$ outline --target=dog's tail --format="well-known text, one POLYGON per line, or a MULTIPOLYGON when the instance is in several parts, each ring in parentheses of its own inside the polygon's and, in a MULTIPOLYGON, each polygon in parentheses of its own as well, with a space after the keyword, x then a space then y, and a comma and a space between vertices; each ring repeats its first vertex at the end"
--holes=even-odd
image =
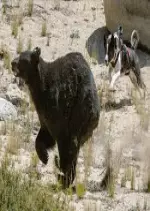
POLYGON ((135 50, 136 50, 140 39, 139 34, 137 30, 133 30, 133 31, 131 35, 131 47, 135 50))

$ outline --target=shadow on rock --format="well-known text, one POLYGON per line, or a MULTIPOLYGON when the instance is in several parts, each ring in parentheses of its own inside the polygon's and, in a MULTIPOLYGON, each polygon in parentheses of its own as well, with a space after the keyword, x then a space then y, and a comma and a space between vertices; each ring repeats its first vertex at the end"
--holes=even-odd
POLYGON ((108 29, 104 26, 100 28, 99 28, 93 32, 86 42, 86 48, 88 53, 90 57, 96 59, 99 64, 104 63, 105 52, 104 45, 104 34, 105 34, 109 33, 108 29))
POLYGON ((123 100, 119 100, 121 101, 117 103, 115 102, 108 101, 105 105, 106 106, 102 106, 102 110, 103 109, 105 108, 106 112, 108 112, 112 110, 117 110, 126 106, 132 106, 132 102, 131 99, 121 99, 123 100))

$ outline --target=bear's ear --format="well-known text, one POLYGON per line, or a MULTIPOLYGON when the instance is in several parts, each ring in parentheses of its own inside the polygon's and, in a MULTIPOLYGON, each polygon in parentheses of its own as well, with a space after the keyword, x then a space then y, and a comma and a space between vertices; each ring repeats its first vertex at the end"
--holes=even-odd
POLYGON ((33 51, 32 50, 32 55, 31 55, 33 63, 34 62, 38 62, 39 60, 39 58, 41 54, 41 49, 39 47, 35 47, 33 51))

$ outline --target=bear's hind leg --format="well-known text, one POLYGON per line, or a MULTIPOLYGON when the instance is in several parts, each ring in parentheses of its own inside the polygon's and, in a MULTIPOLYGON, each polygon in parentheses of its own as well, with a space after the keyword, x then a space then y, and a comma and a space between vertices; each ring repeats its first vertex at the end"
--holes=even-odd
POLYGON ((62 186, 64 189, 69 187, 73 182, 75 178, 76 174, 76 165, 79 152, 79 148, 78 143, 74 140, 70 140, 70 142, 66 143, 66 140, 60 140, 62 141, 58 141, 58 146, 60 161, 60 170, 62 171, 63 175, 58 175, 58 179, 62 184, 62 186))
POLYGON ((41 128, 37 136, 35 144, 35 148, 38 156, 41 161, 45 164, 47 164, 48 160, 48 154, 47 150, 54 147, 56 142, 55 141, 50 134, 45 128, 41 128))

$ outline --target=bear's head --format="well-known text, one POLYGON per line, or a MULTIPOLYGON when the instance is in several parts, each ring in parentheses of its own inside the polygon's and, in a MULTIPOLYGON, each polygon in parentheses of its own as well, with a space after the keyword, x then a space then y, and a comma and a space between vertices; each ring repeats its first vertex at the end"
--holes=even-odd
POLYGON ((12 70, 15 76, 18 77, 22 78, 25 82, 28 82, 30 78, 31 79, 34 80, 33 75, 34 77, 37 73, 38 67, 41 51, 42 50, 38 47, 37 47, 32 50, 34 51, 24 51, 20 54, 21 55, 13 60, 12 60, 11 64, 12 66, 12 70))

